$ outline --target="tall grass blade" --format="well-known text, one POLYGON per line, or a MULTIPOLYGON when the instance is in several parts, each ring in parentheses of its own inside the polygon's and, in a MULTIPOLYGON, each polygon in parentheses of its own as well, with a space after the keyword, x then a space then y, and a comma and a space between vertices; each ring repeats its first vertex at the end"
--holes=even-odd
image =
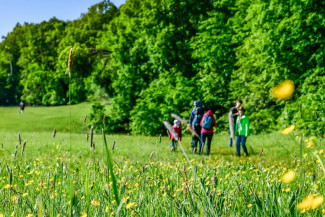
POLYGON ((111 178, 114 194, 116 203, 119 204, 120 202, 118 194, 116 178, 115 177, 113 167, 113 162, 111 154, 109 149, 108 148, 106 138, 105 132, 103 129, 102 134, 103 132, 103 137, 106 153, 107 161, 107 165, 109 172, 110 176, 108 176, 108 180, 109 182, 109 177, 111 178))

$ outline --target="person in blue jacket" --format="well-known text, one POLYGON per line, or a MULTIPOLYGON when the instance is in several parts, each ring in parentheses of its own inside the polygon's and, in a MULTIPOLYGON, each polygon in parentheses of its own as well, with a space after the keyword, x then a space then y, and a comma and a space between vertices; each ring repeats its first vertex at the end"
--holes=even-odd
POLYGON ((200 140, 199 136, 201 132, 201 128, 200 123, 202 119, 204 113, 203 106, 202 102, 200 100, 196 100, 195 102, 194 100, 194 107, 191 113, 189 121, 189 126, 192 128, 190 129, 196 133, 193 133, 192 136, 192 144, 191 142, 192 152, 196 154, 197 146, 200 140))

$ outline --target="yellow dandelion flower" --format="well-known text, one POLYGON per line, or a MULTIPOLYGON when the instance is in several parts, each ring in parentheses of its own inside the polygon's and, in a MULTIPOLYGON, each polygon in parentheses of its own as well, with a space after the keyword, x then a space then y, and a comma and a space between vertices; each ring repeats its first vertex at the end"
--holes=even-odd
POLYGON ((291 189, 289 188, 285 189, 282 189, 282 191, 286 192, 290 192, 291 189))
POLYGON ((33 214, 29 214, 25 217, 33 217, 33 214))
POLYGON ((100 204, 101 203, 97 201, 93 201, 90 203, 94 206, 99 206, 100 204))
POLYGON ((252 207, 252 204, 248 204, 247 207, 250 208, 252 207))
POLYGON ((281 131, 281 135, 282 134, 286 135, 292 133, 295 128, 295 125, 291 125, 290 127, 286 128, 285 129, 281 131))
POLYGON ((306 153, 302 156, 305 158, 309 155, 306 153))
POLYGON ((322 204, 323 200, 323 196, 314 197, 316 196, 313 194, 309 195, 308 197, 304 198, 302 202, 298 204, 297 208, 300 209, 307 209, 307 210, 311 209, 315 209, 317 208, 322 204))
POLYGON ((131 202, 126 205, 126 209, 130 209, 130 208, 138 206, 133 202, 131 202))
POLYGON ((281 100, 289 99, 293 94, 294 92, 295 86, 292 80, 286 80, 279 85, 273 88, 272 89, 271 91, 274 98, 281 100))
POLYGON ((322 203, 324 199, 323 196, 319 196, 315 198, 314 199, 312 205, 312 207, 310 208, 314 209, 318 208, 322 203))
POLYGON ((281 177, 280 179, 284 182, 287 183, 291 183, 295 178, 295 172, 292 170, 290 170, 282 176, 281 177))
POLYGON ((0 217, 4 217, 5 216, 1 213, 0 212, 0 217))
POLYGON ((10 184, 8 184, 3 187, 6 189, 8 189, 12 187, 10 184))
POLYGON ((310 149, 311 147, 312 149, 313 143, 312 142, 308 142, 306 148, 310 149))
POLYGON ((82 212, 80 213, 81 217, 87 217, 87 214, 82 212))
POLYGON ((127 197, 122 199, 122 203, 126 203, 127 201, 130 197, 128 195, 127 197))
MULTIPOLYGON (((12 212, 10 216, 13 217, 15 214, 15 212, 12 212)), ((1 216, 1 215, 0 214, 0 216, 1 216)))
POLYGON ((21 196, 25 197, 29 194, 27 193, 25 193, 21 196))
POLYGON ((323 153, 323 149, 319 150, 318 154, 322 154, 323 153))

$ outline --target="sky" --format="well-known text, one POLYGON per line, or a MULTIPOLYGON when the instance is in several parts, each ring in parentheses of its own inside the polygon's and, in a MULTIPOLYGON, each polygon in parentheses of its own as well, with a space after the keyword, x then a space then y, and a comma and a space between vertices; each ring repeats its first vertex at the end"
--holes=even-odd
MULTIPOLYGON (((19 21, 20 24, 24 24, 24 22, 33 23, 39 23, 45 20, 46 21, 53 17, 65 21, 78 19, 82 13, 86 13, 89 7, 101 1, 102 0, 0 0, 0 41, 2 41, 2 36, 6 36, 9 31, 10 33, 19 21)), ((110 1, 118 7, 127 0, 112 0, 110 1)))

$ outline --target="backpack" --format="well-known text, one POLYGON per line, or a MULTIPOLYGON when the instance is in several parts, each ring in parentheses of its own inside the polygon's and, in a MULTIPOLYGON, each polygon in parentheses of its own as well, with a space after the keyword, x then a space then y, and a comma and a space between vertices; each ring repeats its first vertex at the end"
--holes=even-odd
POLYGON ((212 116, 209 115, 205 116, 205 117, 203 121, 202 127, 207 130, 210 130, 212 127, 212 116))
POLYGON ((198 127, 196 126, 200 126, 200 123, 202 119, 204 112, 203 108, 201 107, 196 107, 194 113, 194 118, 192 124, 193 128, 198 127))

